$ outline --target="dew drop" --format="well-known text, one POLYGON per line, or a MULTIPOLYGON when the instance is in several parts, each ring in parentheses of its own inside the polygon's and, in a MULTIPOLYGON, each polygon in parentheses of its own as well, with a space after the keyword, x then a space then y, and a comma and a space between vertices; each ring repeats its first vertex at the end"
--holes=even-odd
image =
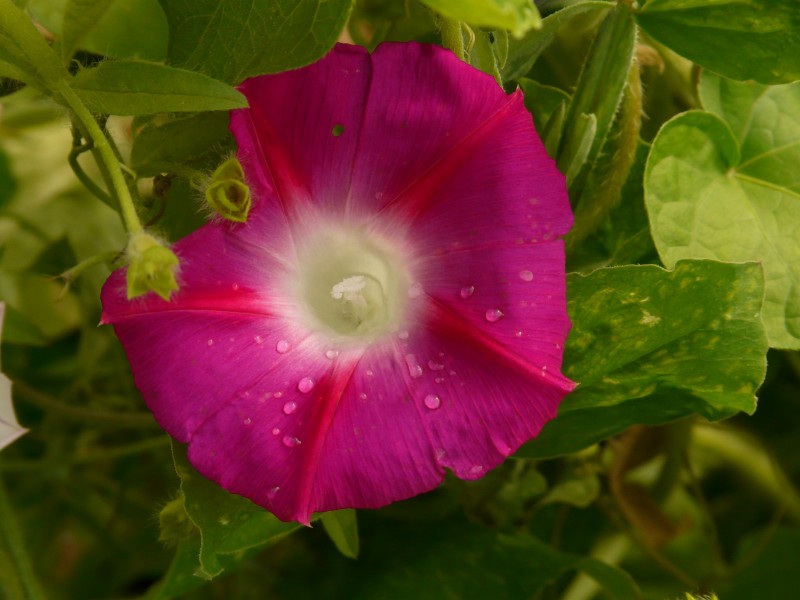
POLYGON ((367 400, 368 397, 366 393, 362 392, 359 395, 359 399, 363 400, 367 400))
POLYGON ((275 436, 279 435, 281 432, 281 431, 278 427, 272 429, 271 433, 275 436))
POLYGON ((520 338, 523 336, 523 332, 520 330, 519 330, 515 332, 515 337, 520 338))
POLYGON ((209 347, 213 345, 214 344, 214 340, 212 339, 208 339, 207 344, 209 347))
POLYGON ((469 470, 469 474, 472 475, 477 475, 481 474, 484 470, 484 467, 481 465, 473 465, 469 470))
POLYGON ((445 366, 444 364, 438 363, 432 360, 429 360, 427 364, 428 364, 429 369, 433 370, 434 371, 439 371, 444 370, 445 366))
POLYGON ((324 353, 327 359, 332 360, 339 356, 339 352, 335 350, 328 350, 324 353))
POLYGON ((284 404, 282 409, 284 413, 284 414, 289 415, 294 413, 297 409, 297 403, 293 401, 289 401, 284 404))
POLYGON ((233 291, 238 291, 239 289, 239 284, 237 283, 233 283, 232 286, 233 291))
POLYGON ((275 486, 271 488, 270 488, 268 492, 268 497, 269 499, 273 499, 277 494, 280 490, 280 486, 275 486))
POLYGON ((248 417, 243 420, 244 425, 251 425, 252 423, 252 419, 248 417))
POLYGON ((532 281, 534 276, 532 272, 528 270, 523 270, 519 272, 519 276, 522 281, 528 282, 532 281))
POLYGON ((409 337, 409 333, 407 330, 403 330, 398 333, 398 337, 403 340, 407 340, 409 337))
POLYGON ((282 397, 283 395, 283 393, 279 391, 274 393, 274 397, 277 399, 282 397))
POLYGON ((291 448, 299 446, 302 442, 299 438, 290 436, 286 435, 288 436, 284 436, 282 441, 285 446, 291 448))
POLYGON ((437 410, 441 405, 441 401, 438 396, 433 394, 428 394, 424 399, 424 403, 427 408, 431 410, 437 410))
POLYGON ((419 297, 423 292, 423 286, 419 283, 414 283, 409 287, 408 292, 408 296, 413 299, 419 297))
POLYGON ((374 375, 374 371, 370 369, 367 369, 365 373, 367 375, 365 376, 371 377, 374 375))
POLYGON ((260 336, 256 335, 254 338, 255 343, 258 344, 262 344, 263 342, 263 338, 260 336))
POLYGON ((297 386, 298 390, 302 393, 307 393, 313 389, 314 385, 314 381, 307 377, 303 377, 299 382, 297 386))
POLYGON ((474 286, 466 286, 461 288, 460 292, 460 296, 462 299, 466 299, 470 297, 474 294, 475 288, 474 286))
POLYGON ((422 376, 423 372, 422 368, 418 362, 416 356, 413 354, 408 354, 405 356, 405 360, 409 373, 412 378, 418 378, 422 376))
POLYGON ((285 354, 289 350, 290 346, 287 340, 279 340, 276 345, 276 351, 281 354, 285 354))
POLYGON ((435 382, 440 384, 444 382, 445 380, 445 378, 443 377, 436 377, 435 380, 435 382))
POLYGON ((485 318, 489 323, 494 323, 500 320, 504 315, 502 311, 498 309, 488 309, 485 313, 485 318))

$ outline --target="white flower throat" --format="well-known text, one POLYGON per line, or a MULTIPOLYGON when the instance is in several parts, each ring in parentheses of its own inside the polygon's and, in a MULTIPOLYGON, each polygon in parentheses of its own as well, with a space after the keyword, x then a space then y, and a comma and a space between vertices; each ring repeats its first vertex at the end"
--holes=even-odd
POLYGON ((386 240, 357 228, 334 226, 314 234, 298 253, 299 299, 309 327, 328 333, 332 338, 372 339, 397 329, 406 312, 408 277, 405 262, 386 240))

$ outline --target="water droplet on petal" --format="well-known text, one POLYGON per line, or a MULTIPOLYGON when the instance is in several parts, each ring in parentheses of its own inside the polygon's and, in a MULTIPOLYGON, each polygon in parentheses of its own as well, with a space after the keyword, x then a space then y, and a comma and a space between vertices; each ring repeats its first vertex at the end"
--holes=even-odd
POLYGON ((484 470, 484 467, 480 465, 475 465, 469 469, 469 474, 472 475, 477 475, 481 474, 484 470))
POLYGON ((370 370, 372 369, 367 369, 365 373, 367 375, 365 376, 371 377, 374 375, 374 371, 370 370))
POLYGON ((523 270, 519 272, 519 276, 522 281, 528 282, 532 281, 534 276, 532 272, 528 270, 523 270))
POLYGON ((273 499, 277 494, 280 490, 280 486, 273 486, 268 492, 268 497, 269 499, 273 499))
POLYGON ((428 368, 434 371, 439 371, 444 370, 445 366, 444 364, 438 363, 432 360, 428 360, 428 368))
POLYGON ((207 344, 208 346, 212 346, 214 344, 214 340, 212 339, 208 339, 207 344))
POLYGON ((313 389, 314 385, 314 381, 307 377, 303 377, 299 382, 297 386, 298 390, 302 393, 307 393, 313 389))
POLYGON ((445 378, 443 377, 436 377, 435 380, 435 382, 440 384, 444 382, 445 380, 445 378))
POLYGON ((466 299, 470 297, 474 294, 475 288, 474 286, 466 286, 461 288, 460 292, 460 296, 462 299, 466 299))
POLYGON ((279 391, 274 393, 274 396, 277 400, 277 398, 281 398, 283 395, 283 393, 279 391))
POLYGON ((520 338, 523 336, 523 332, 520 330, 519 330, 515 332, 515 337, 520 338))
POLYGON ((288 436, 284 436, 282 441, 285 446, 290 448, 299 446, 302 442, 299 438, 290 436, 286 435, 288 436))
POLYGON ((332 360, 339 356, 339 352, 335 350, 328 350, 324 353, 327 359, 332 360))
POLYGON ((276 351, 281 354, 285 354, 289 350, 290 346, 287 340, 279 340, 276 345, 276 351))
POLYGON ((409 287, 408 292, 408 296, 413 299, 419 297, 423 292, 423 286, 419 283, 414 283, 409 287))
POLYGON ((362 392, 359 394, 359 398, 362 400, 367 400, 368 397, 366 393, 362 392))
POLYGON ((273 428, 271 433, 275 436, 279 435, 281 432, 281 430, 280 429, 276 427, 277 428, 273 428))
POLYGON ((502 311, 498 309, 488 309, 485 313, 485 318, 488 322, 493 323, 498 321, 505 315, 502 311))
POLYGON ((246 425, 251 425, 252 423, 252 419, 248 417, 249 418, 245 418, 243 422, 246 425))
POLYGON ((257 335, 254 338, 255 343, 258 344, 262 344, 263 342, 263 340, 261 336, 257 335))
POLYGON ((405 360, 409 373, 412 378, 418 378, 422 376, 423 372, 422 368, 418 362, 416 356, 413 354, 408 354, 405 356, 405 360))
POLYGON ((409 333, 407 330, 403 330, 398 333, 398 337, 403 340, 407 340, 409 337, 409 333))
POLYGON ((428 394, 424 399, 424 403, 427 408, 431 410, 437 410, 441 405, 441 401, 439 397, 433 394, 428 394))
POLYGON ((282 409, 284 413, 284 414, 289 415, 294 413, 297 409, 297 403, 293 401, 290 401, 284 404, 282 409))

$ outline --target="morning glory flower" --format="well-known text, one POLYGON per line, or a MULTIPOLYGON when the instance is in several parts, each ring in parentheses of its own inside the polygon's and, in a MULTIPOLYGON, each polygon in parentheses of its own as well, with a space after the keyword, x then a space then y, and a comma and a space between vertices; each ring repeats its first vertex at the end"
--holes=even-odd
POLYGON ((377 507, 435 488, 449 469, 462 479, 478 479, 539 432, 573 384, 560 373, 563 343, 570 327, 566 311, 563 237, 572 221, 564 180, 543 148, 519 91, 507 96, 490 77, 457 60, 450 52, 430 45, 386 43, 370 54, 360 47, 339 45, 320 62, 299 70, 250 79, 240 86, 251 107, 232 112, 231 123, 252 204, 245 223, 216 219, 172 247, 180 259, 179 290, 168 302, 153 294, 127 301, 124 271, 114 272, 103 289, 104 323, 111 323, 127 352, 138 388, 164 430, 185 444, 194 467, 229 491, 248 497, 281 519, 309 523, 313 511, 377 507))

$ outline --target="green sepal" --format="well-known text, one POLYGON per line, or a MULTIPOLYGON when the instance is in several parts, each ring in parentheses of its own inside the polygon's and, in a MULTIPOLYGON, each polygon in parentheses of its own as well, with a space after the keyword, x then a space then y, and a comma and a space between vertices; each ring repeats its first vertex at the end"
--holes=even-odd
POLYGON ((218 167, 212 176, 211 183, 206 189, 205 196, 207 202, 211 209, 225 219, 237 222, 246 222, 251 207, 252 201, 249 188, 244 181, 244 175, 240 162, 235 158, 231 158, 218 167))
POLYGON ((177 498, 173 499, 164 506, 159 513, 159 541, 166 544, 175 544, 189 538, 196 532, 196 528, 190 519, 185 509, 185 499, 181 493, 177 498))
POLYGON ((153 291, 165 300, 169 300, 171 293, 179 288, 174 274, 179 263, 177 256, 168 248, 146 233, 139 233, 131 236, 128 247, 129 264, 127 274, 127 295, 129 300, 153 291))

